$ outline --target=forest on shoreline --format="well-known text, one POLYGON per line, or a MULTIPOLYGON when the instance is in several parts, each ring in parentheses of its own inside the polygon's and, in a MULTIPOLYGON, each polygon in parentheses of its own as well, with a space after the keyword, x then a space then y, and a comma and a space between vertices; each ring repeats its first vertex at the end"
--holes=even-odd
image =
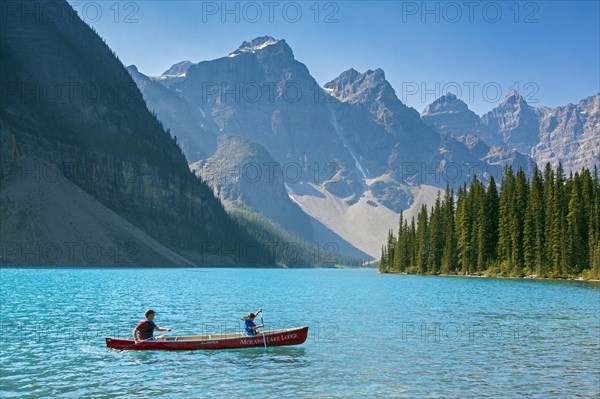
POLYGON ((568 278, 600 279, 600 185, 597 167, 574 172, 566 178, 561 164, 554 171, 548 163, 543 172, 536 167, 529 180, 521 167, 516 174, 510 166, 505 167, 500 188, 496 184, 494 177, 490 177, 488 187, 475 175, 469 187, 464 183, 456 193, 447 185, 443 199, 439 193, 434 206, 429 209, 423 204, 416 220, 405 221, 401 212, 398 234, 390 230, 385 244, 382 248, 379 270, 383 273, 397 273, 441 275, 471 275, 509 277, 568 278))

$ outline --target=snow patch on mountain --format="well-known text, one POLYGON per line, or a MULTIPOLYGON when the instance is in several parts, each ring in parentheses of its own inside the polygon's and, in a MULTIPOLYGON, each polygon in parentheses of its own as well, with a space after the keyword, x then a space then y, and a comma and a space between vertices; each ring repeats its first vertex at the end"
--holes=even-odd
POLYGON ((348 151, 353 159, 356 167, 360 172, 364 180, 368 179, 366 174, 365 170, 352 149, 348 144, 346 139, 342 133, 338 122, 337 117, 334 111, 330 107, 330 120, 343 145, 348 151))
POLYGON ((228 55, 228 57, 235 57, 243 53, 256 53, 256 52, 264 49, 269 46, 279 43, 281 41, 269 36, 263 36, 265 37, 256 38, 250 42, 244 41, 238 49, 228 55))

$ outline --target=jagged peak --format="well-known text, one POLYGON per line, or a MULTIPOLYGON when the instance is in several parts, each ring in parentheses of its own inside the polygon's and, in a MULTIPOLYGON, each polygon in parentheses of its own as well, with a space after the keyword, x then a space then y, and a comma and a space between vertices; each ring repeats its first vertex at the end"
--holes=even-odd
POLYGON ((359 72, 353 68, 351 68, 341 73, 336 79, 346 79, 355 80, 360 74, 361 76, 360 72, 359 72))
POLYGON ((528 105, 527 104, 523 97, 514 89, 512 89, 503 97, 499 104, 499 106, 511 105, 514 105, 522 103, 526 105, 528 105))
POLYGON ((247 50, 251 51, 255 50, 259 50, 268 46, 279 43, 279 40, 274 38, 271 36, 263 36, 252 39, 250 42, 244 41, 238 48, 238 50, 247 50))
POLYGON ((350 85, 371 86, 375 87, 384 85, 388 83, 385 77, 384 71, 380 68, 373 70, 369 69, 363 73, 358 72, 353 67, 341 73, 341 74, 337 77, 324 85, 325 89, 334 90, 341 88, 341 86, 350 85))
POLYGON ((252 39, 249 43, 248 41, 244 41, 234 52, 230 53, 228 57, 235 57, 241 54, 248 53, 263 53, 264 51, 268 51, 276 49, 282 49, 284 53, 287 53, 291 56, 293 56, 292 50, 286 43, 285 39, 276 39, 271 36, 263 36, 252 39))
POLYGON ((600 93, 599 93, 592 95, 585 98, 580 101, 577 105, 579 107, 585 107, 586 105, 595 106, 596 109, 600 109, 600 93))
POLYGON ((430 103, 423 110, 421 114, 423 116, 434 114, 436 113, 451 112, 457 113, 461 112, 465 112, 469 113, 472 112, 468 107, 466 103, 457 97, 454 93, 449 92, 430 103))
POLYGON ((364 74, 366 76, 372 76, 375 80, 380 81, 384 81, 386 80, 385 76, 385 72, 380 68, 376 68, 375 70, 368 69, 364 74))
POLYGON ((342 73, 332 80, 324 85, 325 89, 330 92, 338 89, 342 85, 351 84, 356 81, 361 74, 353 68, 350 68, 342 73))
POLYGON ((433 104, 445 104, 452 103, 450 104, 459 103, 465 104, 462 100, 457 97, 454 93, 449 92, 430 103, 433 104))

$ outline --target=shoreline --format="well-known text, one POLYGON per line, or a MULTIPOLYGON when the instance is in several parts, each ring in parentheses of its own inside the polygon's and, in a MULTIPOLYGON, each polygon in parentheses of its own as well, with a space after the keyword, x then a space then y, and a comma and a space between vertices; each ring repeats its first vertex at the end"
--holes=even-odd
POLYGON ((438 274, 434 275, 430 274, 421 274, 393 272, 387 272, 383 273, 379 270, 379 274, 402 275, 422 276, 431 277, 447 277, 470 278, 479 278, 502 279, 527 280, 537 280, 560 281, 568 281, 585 282, 600 283, 600 279, 587 279, 580 277, 561 278, 557 277, 543 277, 536 275, 529 275, 522 277, 507 276, 495 275, 485 276, 487 275, 470 275, 448 274, 438 274))

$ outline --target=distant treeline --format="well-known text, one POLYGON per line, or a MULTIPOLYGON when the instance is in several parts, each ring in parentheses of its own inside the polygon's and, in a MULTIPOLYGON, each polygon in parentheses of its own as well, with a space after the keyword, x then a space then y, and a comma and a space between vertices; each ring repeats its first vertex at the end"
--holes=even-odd
POLYGON ((302 238, 287 231, 277 223, 252 208, 237 202, 229 212, 229 216, 242 228, 246 230, 252 238, 252 241, 247 243, 246 248, 240 248, 240 261, 245 262, 244 257, 253 256, 256 249, 267 251, 266 258, 273 263, 289 267, 333 267, 341 265, 345 266, 362 267, 367 261, 360 259, 341 255, 337 245, 332 242, 321 243, 317 242, 309 242, 302 238))
POLYGON ((543 173, 536 167, 531 178, 527 178, 521 167, 516 174, 510 166, 505 167, 500 192, 492 175, 487 188, 475 175, 468 189, 465 183, 456 194, 447 186, 443 199, 439 194, 434 206, 429 210, 423 205, 416 220, 404 221, 401 213, 398 236, 389 231, 386 245, 382 247, 380 272, 391 273, 481 275, 522 277, 528 275, 553 278, 580 277, 598 279, 600 266, 600 188, 597 166, 593 170, 583 169, 565 178, 561 164, 554 171, 548 163, 543 173))

